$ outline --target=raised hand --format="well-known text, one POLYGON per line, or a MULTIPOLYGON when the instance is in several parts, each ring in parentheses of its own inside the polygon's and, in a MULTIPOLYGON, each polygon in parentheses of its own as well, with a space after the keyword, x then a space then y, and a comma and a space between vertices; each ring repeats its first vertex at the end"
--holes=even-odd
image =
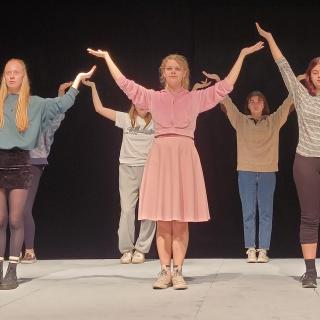
POLYGON ((306 78, 306 74, 300 74, 302 75, 298 75, 297 78, 298 81, 305 80, 306 78))
POLYGON ((208 78, 216 81, 220 81, 221 80, 219 76, 220 75, 214 74, 210 74, 205 71, 202 71, 202 75, 203 74, 208 78))
POLYGON ((83 78, 82 83, 87 86, 93 88, 91 87, 95 87, 95 83, 86 79, 84 79, 83 78))
POLYGON ((66 89, 70 87, 71 86, 73 82, 71 81, 69 82, 67 82, 60 84, 58 91, 58 96, 61 96, 65 94, 66 89))
POLYGON ((72 85, 72 87, 77 89, 79 85, 80 81, 84 80, 91 77, 95 70, 96 70, 96 66, 93 66, 89 72, 82 72, 77 75, 72 85))
POLYGON ((96 68, 95 64, 90 70, 89 72, 82 72, 77 75, 79 76, 81 80, 84 79, 90 78, 96 69, 96 68))
POLYGON ((98 50, 94 50, 90 48, 87 49, 87 50, 89 54, 93 55, 100 58, 105 58, 106 56, 107 54, 108 56, 108 51, 104 51, 99 49, 98 50))
POLYGON ((250 47, 243 48, 241 51, 240 55, 242 55, 244 57, 257 51, 262 50, 260 49, 264 48, 264 43, 261 41, 260 41, 254 45, 250 47))
POLYGON ((204 80, 199 83, 195 83, 192 89, 192 91, 205 88, 209 86, 210 84, 211 86, 211 81, 208 81, 208 79, 206 79, 204 80))
POLYGON ((256 22, 255 24, 258 32, 260 35, 268 41, 269 41, 269 40, 272 36, 272 34, 271 33, 266 31, 260 27, 259 23, 256 22))

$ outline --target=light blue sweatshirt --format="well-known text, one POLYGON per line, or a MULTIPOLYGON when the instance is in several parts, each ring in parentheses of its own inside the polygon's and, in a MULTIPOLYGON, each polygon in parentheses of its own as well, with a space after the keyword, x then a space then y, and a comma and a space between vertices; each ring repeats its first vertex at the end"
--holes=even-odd
POLYGON ((42 98, 38 96, 30 96, 28 111, 29 127, 25 132, 19 132, 16 126, 16 107, 18 95, 14 94, 9 94, 6 99, 4 104, 4 124, 3 128, 0 128, 0 149, 6 149, 19 148, 25 150, 31 150, 38 146, 38 142, 42 133, 44 133, 46 129, 58 115, 64 113, 74 104, 75 98, 79 91, 71 87, 64 96, 53 98, 42 98))

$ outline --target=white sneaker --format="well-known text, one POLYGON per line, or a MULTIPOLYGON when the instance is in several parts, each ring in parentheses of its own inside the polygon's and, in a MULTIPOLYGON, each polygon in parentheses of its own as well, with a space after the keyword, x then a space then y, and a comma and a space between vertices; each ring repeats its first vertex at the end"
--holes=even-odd
POLYGON ((127 251, 126 253, 125 251, 120 259, 120 263, 123 264, 129 264, 131 263, 133 254, 132 251, 127 251))
POLYGON ((253 263, 257 262, 256 251, 256 249, 254 248, 248 248, 248 250, 246 252, 247 256, 248 255, 247 259, 247 263, 253 263))
POLYGON ((265 249, 259 249, 257 250, 259 254, 258 253, 258 257, 257 262, 260 263, 265 263, 269 262, 269 257, 267 255, 267 250, 265 249))
POLYGON ((146 262, 145 261, 145 254, 136 250, 135 250, 133 254, 131 262, 134 264, 138 264, 146 262))

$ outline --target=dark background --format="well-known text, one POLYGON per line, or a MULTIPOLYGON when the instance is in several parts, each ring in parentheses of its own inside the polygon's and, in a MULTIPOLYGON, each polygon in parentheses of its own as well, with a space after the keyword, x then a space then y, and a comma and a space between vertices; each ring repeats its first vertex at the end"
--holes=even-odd
MULTIPOLYGON (((119 1, 99 2, 90 1, 85 6, 75 3, 47 2, 42 6, 29 2, 24 5, 10 1, 1 15, 1 43, 0 60, 2 67, 11 56, 24 59, 28 66, 33 94, 48 97, 56 96, 59 84, 73 79, 78 72, 89 70, 94 63, 98 68, 93 77, 104 105, 119 110, 126 111, 131 103, 115 84, 106 67, 105 62, 86 53, 86 47, 106 49, 126 76, 149 88, 160 89, 158 68, 163 57, 171 53, 179 53, 187 56, 191 71, 191 84, 203 79, 202 70, 226 76, 242 48, 261 40, 253 24, 256 20, 267 30, 271 31, 296 74, 303 73, 311 59, 319 55, 319 7, 312 0, 301 5, 289 6, 274 2, 259 6, 249 1, 239 4, 235 2, 193 1, 159 1, 153 4, 146 1, 119 1)), ((117 247, 117 230, 120 212, 118 186, 118 160, 122 136, 122 132, 110 121, 94 113, 89 88, 81 86, 75 105, 70 109, 56 134, 49 159, 50 165, 46 168, 41 181, 34 208, 36 227, 35 250, 40 259, 70 258, 115 258, 120 256, 117 247)), ((216 108, 199 116, 194 139, 202 162, 212 220, 206 223, 190 224, 190 242, 187 258, 224 257, 242 257, 244 253, 241 206, 237 185, 235 132, 222 112, 216 108)), ((292 113, 280 133, 279 169, 274 200, 274 220, 270 256, 275 257, 300 257, 299 236, 300 209, 292 174, 292 167, 298 135, 296 114, 292 113)), ((231 96, 241 111, 246 95, 253 90, 260 90, 266 95, 273 112, 288 94, 267 44, 263 50, 247 58, 231 96)), ((148 257, 157 258, 154 244, 148 257)))

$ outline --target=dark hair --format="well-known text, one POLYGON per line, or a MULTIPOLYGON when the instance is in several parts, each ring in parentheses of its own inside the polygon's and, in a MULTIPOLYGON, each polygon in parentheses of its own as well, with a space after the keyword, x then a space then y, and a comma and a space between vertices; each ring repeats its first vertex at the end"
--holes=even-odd
POLYGON ((306 77, 304 84, 308 91, 310 95, 315 96, 317 95, 317 91, 314 85, 311 80, 311 72, 314 67, 319 64, 320 64, 320 57, 317 57, 311 60, 305 73, 306 77))
POLYGON ((249 101, 253 96, 257 96, 263 100, 263 104, 264 106, 262 111, 262 115, 269 115, 270 113, 270 111, 268 103, 266 97, 259 91, 253 91, 249 93, 246 99, 246 103, 244 107, 244 113, 248 115, 251 114, 251 113, 248 107, 249 103, 249 101))

